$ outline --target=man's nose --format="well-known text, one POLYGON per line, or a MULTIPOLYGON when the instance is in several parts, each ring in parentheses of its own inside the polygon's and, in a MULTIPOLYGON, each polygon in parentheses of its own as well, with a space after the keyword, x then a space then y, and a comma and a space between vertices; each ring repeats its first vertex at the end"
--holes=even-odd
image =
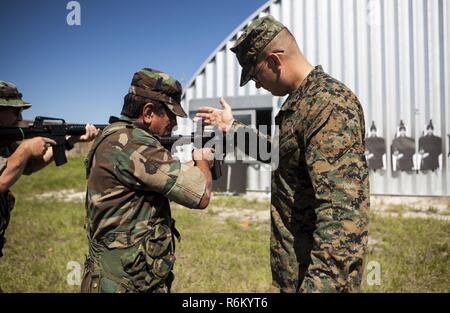
POLYGON ((22 113, 19 113, 17 117, 17 122, 19 122, 23 120, 22 113))

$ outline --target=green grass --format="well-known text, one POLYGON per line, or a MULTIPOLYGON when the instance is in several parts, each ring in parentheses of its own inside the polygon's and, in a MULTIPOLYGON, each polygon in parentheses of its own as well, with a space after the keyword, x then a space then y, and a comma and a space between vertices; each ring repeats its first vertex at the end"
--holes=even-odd
POLYGON ((211 199, 210 204, 211 206, 216 207, 232 208, 255 209, 259 210, 264 209, 270 209, 270 200, 248 199, 244 197, 232 196, 227 196, 219 195, 211 199))
POLYGON ((396 213, 401 215, 404 211, 405 213, 406 207, 402 205, 391 205, 386 211, 390 213, 396 213))
MULTIPOLYGON (((51 166, 33 176, 21 178, 14 188, 17 201, 7 233, 7 243, 4 249, 5 256, 0 259, 0 286, 6 292, 77 292, 80 287, 67 285, 66 278, 68 273, 67 264, 71 261, 79 262, 82 268, 87 248, 87 244, 83 227, 85 213, 83 200, 65 202, 57 198, 41 199, 38 195, 44 192, 66 189, 85 190, 85 181, 81 158, 71 158, 69 163, 60 168, 51 166)), ((175 205, 172 212, 183 240, 177 244, 177 256, 173 292, 278 292, 271 284, 269 253, 270 228, 269 221, 245 223, 238 217, 222 218, 219 213, 221 208, 241 208, 261 210, 269 210, 269 201, 247 200, 243 197, 220 196, 213 199, 209 208, 203 211, 191 210, 175 205)), ((370 236, 377 241, 370 249, 366 262, 377 261, 381 266, 381 286, 369 286, 364 277, 363 292, 450 292, 450 223, 431 219, 415 219, 382 217, 372 214, 370 236)))
POLYGON ((22 176, 18 182, 14 185, 12 189, 15 194, 23 196, 24 195, 37 194, 45 192, 66 189, 73 189, 81 191, 85 189, 86 183, 84 165, 84 158, 80 157, 71 157, 67 163, 57 168, 53 163, 42 170, 29 176, 22 176))
POLYGON ((450 223, 431 219, 420 219, 404 218, 382 217, 372 214, 370 230, 370 236, 379 242, 372 248, 366 261, 377 261, 381 266, 381 286, 368 286, 365 280, 363 290, 371 292, 450 292, 450 223))
POLYGON ((67 265, 69 261, 77 261, 82 266, 87 249, 83 228, 83 208, 82 203, 68 203, 53 200, 49 202, 40 200, 19 199, 16 207, 13 212, 10 226, 7 231, 7 243, 3 251, 5 256, 0 260, 0 283, 3 291, 26 292, 75 292, 79 290, 79 286, 70 286, 66 283, 67 265))
POLYGON ((269 266, 269 222, 258 225, 244 226, 237 218, 229 218, 223 223, 218 223, 205 211, 193 211, 177 206, 173 210, 173 215, 177 222, 177 227, 181 233, 182 239, 177 246, 177 262, 174 269, 176 277, 174 284, 174 292, 272 292, 276 291, 270 284, 271 276, 269 266))

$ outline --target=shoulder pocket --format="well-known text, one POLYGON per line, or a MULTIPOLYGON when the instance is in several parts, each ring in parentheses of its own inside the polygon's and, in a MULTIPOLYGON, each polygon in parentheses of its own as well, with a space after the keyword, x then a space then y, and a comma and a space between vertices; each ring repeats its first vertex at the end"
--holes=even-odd
POLYGON ((308 117, 312 119, 312 121, 310 122, 306 121, 306 125, 304 133, 305 135, 305 145, 307 146, 309 142, 315 134, 320 131, 320 130, 328 121, 333 111, 334 107, 334 106, 330 105, 328 106, 327 106, 319 113, 314 117, 308 117))
POLYGON ((323 159, 327 161, 328 163, 333 164, 343 157, 356 143, 350 132, 336 132, 332 130, 327 129, 316 136, 320 137, 314 139, 314 144, 309 148, 316 150, 318 155, 321 155, 323 159))

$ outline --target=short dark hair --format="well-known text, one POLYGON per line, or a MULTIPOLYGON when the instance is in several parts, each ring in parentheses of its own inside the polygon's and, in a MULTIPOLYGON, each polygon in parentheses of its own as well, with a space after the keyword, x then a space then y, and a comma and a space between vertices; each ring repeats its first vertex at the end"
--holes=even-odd
POLYGON ((163 103, 145 98, 140 96, 131 94, 127 94, 124 98, 124 102, 121 114, 133 119, 137 118, 141 116, 144 105, 148 103, 151 103, 153 107, 152 111, 156 114, 161 115, 165 110, 165 106, 163 103))

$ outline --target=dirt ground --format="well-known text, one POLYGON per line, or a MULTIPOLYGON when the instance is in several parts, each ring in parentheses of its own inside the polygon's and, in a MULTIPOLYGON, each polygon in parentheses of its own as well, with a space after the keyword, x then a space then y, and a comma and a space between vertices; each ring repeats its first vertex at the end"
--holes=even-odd
MULTIPOLYGON (((386 196, 371 196, 371 212, 384 216, 390 216, 404 218, 430 218, 447 221, 450 221, 450 198, 446 197, 420 197, 386 196)), ((252 208, 250 204, 245 207, 216 206, 210 207, 211 213, 221 220, 225 220, 230 217, 239 218, 244 222, 262 222, 270 220, 270 194, 264 193, 250 193, 243 196, 246 200, 256 201, 262 204, 267 203, 267 209, 263 206, 256 209, 252 208)), ((80 192, 70 189, 66 189, 59 191, 42 193, 38 196, 41 198, 54 198, 68 202, 77 201, 84 201, 85 192, 80 192)))

